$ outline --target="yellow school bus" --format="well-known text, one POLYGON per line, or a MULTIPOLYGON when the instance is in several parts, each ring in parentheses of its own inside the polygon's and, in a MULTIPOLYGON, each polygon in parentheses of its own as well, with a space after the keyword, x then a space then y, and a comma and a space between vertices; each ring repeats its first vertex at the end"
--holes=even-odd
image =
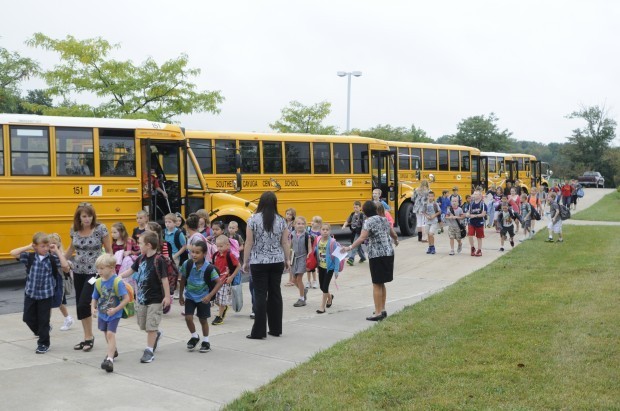
POLYGON ((508 181, 512 185, 518 185, 524 193, 528 194, 532 186, 536 186, 548 184, 542 177, 542 166, 541 162, 537 160, 535 156, 529 154, 515 153, 481 152, 481 170, 482 180, 487 182, 482 186, 486 189, 492 186, 505 188, 508 181))
POLYGON ((202 173, 198 173, 196 158, 181 128, 176 125, 140 120, 59 117, 7 114, 0 114, 0 260, 9 258, 8 250, 31 242, 33 232, 58 232, 66 245, 69 241, 68 235, 76 206, 81 202, 90 202, 96 210, 98 219, 108 226, 115 222, 123 222, 129 230, 133 229, 137 211, 145 209, 153 220, 161 220, 168 212, 179 212, 185 215, 201 208, 212 211, 218 217, 231 220, 247 221, 255 206, 233 195, 241 183, 239 174, 225 176, 231 181, 222 181, 217 184, 232 188, 219 190, 207 186, 202 173), (167 192, 168 200, 154 188, 155 180, 167 192))
POLYGON ((418 186, 421 179, 428 180, 431 188, 435 192, 437 197, 441 196, 442 190, 448 190, 451 194, 454 187, 458 187, 460 193, 464 195, 471 192, 473 187, 479 185, 479 164, 478 160, 480 153, 478 149, 466 146, 458 145, 412 142, 389 141, 389 146, 398 151, 398 176, 401 183, 410 185, 414 188, 418 186))
POLYGON ((283 216, 286 209, 294 208, 297 214, 309 220, 316 215, 322 216, 323 221, 338 226, 342 225, 352 211, 354 200, 362 202, 371 199, 373 188, 381 188, 383 197, 389 205, 396 224, 404 235, 412 235, 415 229, 415 215, 412 211, 411 189, 404 188, 399 184, 396 169, 395 153, 385 141, 355 136, 346 136, 193 131, 188 130, 186 134, 208 187, 228 189, 234 171, 232 155, 238 150, 242 158, 241 171, 243 178, 242 189, 237 195, 250 201, 256 201, 265 190, 277 191, 280 212, 283 216))

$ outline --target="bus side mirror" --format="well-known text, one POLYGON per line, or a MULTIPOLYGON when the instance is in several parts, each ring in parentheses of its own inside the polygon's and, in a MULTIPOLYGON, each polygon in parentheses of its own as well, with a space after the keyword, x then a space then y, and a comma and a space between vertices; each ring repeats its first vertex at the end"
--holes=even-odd
POLYGON ((236 192, 241 191, 242 187, 242 178, 241 173, 236 173, 236 182, 235 180, 236 188, 235 186, 236 192))
POLYGON ((416 170, 416 179, 419 180, 421 179, 421 172, 418 168, 418 170, 416 170))
POLYGON ((238 153, 236 153, 235 156, 235 167, 236 169, 240 169, 241 167, 241 155, 238 153))

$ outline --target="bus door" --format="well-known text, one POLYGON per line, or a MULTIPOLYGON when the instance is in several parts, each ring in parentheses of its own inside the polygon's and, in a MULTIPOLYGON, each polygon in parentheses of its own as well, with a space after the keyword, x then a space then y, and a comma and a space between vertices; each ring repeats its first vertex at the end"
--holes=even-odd
POLYGON ((480 160, 484 157, 473 155, 471 157, 471 182, 472 186, 471 188, 471 192, 473 192, 477 186, 479 186, 481 182, 480 169, 480 160))
POLYGON ((482 187, 485 193, 488 188, 488 157, 484 156, 480 156, 472 155, 472 188, 482 187))
POLYGON ((540 184, 541 180, 541 165, 540 161, 534 160, 532 160, 530 164, 531 170, 531 187, 536 187, 540 184))
POLYGON ((508 174, 507 181, 510 181, 514 186, 515 180, 519 179, 518 166, 518 161, 516 160, 506 160, 508 171, 507 169, 508 174))
POLYGON ((143 195, 143 207, 149 214, 151 221, 162 221, 167 213, 183 213, 184 198, 184 174, 181 167, 181 156, 185 154, 181 143, 177 141, 165 141, 146 139, 141 141, 141 156, 143 195))
POLYGON ((381 198, 389 205, 391 215, 396 219, 398 215, 397 211, 398 205, 397 180, 396 165, 396 153, 391 151, 372 151, 371 155, 372 159, 372 170, 373 190, 378 187, 382 191, 381 198))

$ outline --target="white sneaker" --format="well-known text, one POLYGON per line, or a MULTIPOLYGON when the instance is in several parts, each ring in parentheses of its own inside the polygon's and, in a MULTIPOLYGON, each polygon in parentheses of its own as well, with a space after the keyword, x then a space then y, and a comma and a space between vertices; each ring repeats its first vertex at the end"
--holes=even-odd
POLYGON ((316 280, 314 281, 313 282, 312 288, 317 289, 318 287, 318 283, 316 280))
POLYGON ((307 281, 305 289, 306 288, 311 288, 312 286, 310 281, 307 281))
POLYGON ((66 331, 70 329, 74 322, 73 318, 71 316, 67 316, 64 321, 63 326, 59 329, 62 331, 66 331))

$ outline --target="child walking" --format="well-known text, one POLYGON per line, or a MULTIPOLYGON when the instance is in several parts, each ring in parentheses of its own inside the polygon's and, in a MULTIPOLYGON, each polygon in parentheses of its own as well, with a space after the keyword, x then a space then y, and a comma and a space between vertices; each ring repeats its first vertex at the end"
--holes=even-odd
POLYGON ((219 281, 219 275, 215 267, 206 260, 206 256, 208 249, 206 242, 197 240, 194 244, 189 246, 191 257, 182 266, 180 271, 181 275, 181 280, 179 292, 179 301, 180 305, 185 307, 184 311, 186 324, 191 336, 186 346, 189 351, 193 351, 200 341, 200 337, 196 330, 193 317, 197 314, 202 330, 203 338, 199 351, 205 353, 211 350, 209 339, 209 328, 208 319, 210 316, 211 301, 215 296, 221 285, 219 281))
POLYGON ((136 297, 136 316, 139 327, 147 333, 147 346, 139 362, 148 363, 153 361, 158 342, 162 335, 159 328, 164 308, 169 307, 171 302, 170 287, 167 277, 167 264, 163 257, 157 253, 160 241, 158 234, 149 230, 141 235, 138 242, 142 256, 135 261, 131 268, 121 273, 122 279, 132 275, 137 282, 136 297))
POLYGON ((294 303, 293 307, 299 307, 306 306, 307 294, 308 288, 305 288, 303 282, 303 276, 307 270, 306 265, 307 257, 311 254, 312 250, 313 237, 306 230, 307 223, 304 217, 300 216, 295 219, 295 230, 292 235, 291 249, 293 253, 293 257, 291 264, 290 272, 294 274, 294 282, 299 291, 299 297, 298 301, 294 303))
MULTIPOLYGON (((288 208, 285 212, 285 219, 286 223, 289 233, 293 233, 295 230, 296 214, 296 210, 293 208, 288 208)), ((289 270, 289 279, 285 286, 292 286, 296 285, 294 278, 294 274, 293 274, 292 270, 289 270)))
POLYGON ((339 272, 339 261, 333 256, 333 252, 341 246, 331 236, 331 226, 324 222, 321 227, 321 235, 314 251, 317 257, 319 276, 319 282, 321 291, 323 292, 321 306, 316 312, 319 314, 325 313, 326 309, 331 307, 333 303, 334 295, 329 292, 329 285, 334 274, 339 272))
POLYGON ((525 194, 521 194, 520 213, 520 218, 522 222, 523 232, 523 239, 520 240, 520 242, 531 239, 532 235, 530 231, 532 219, 532 207, 528 200, 528 196, 525 194))
POLYGON ((165 214, 164 221, 165 221, 164 240, 171 246, 172 254, 172 259, 178 268, 186 259, 180 260, 188 255, 186 253, 186 240, 185 236, 180 229, 176 227, 177 219, 176 215, 173 213, 165 214))
POLYGON ((143 210, 139 210, 136 215, 136 219, 138 226, 134 228, 132 233, 132 237, 135 241, 137 243, 140 236, 145 232, 147 228, 147 224, 149 221, 149 217, 147 212, 143 210))
POLYGON ((50 244, 48 235, 38 231, 33 237, 32 243, 12 250, 10 254, 26 266, 27 272, 24 301, 23 320, 34 334, 38 337, 36 354, 45 354, 50 349, 50 320, 56 284, 60 279, 57 273, 58 267, 62 267, 64 273, 69 272, 69 265, 64 255, 55 244, 50 244), (31 248, 35 252, 30 252, 31 248))
POLYGON ((486 206, 482 198, 480 190, 475 190, 473 196, 473 200, 470 205, 468 213, 466 214, 469 219, 468 234, 471 250, 471 256, 482 256, 482 244, 484 236, 484 226, 486 214, 486 206), (474 237, 476 237, 478 249, 476 250, 474 243, 474 237))
POLYGON ((426 225, 425 227, 428 238, 428 242, 429 246, 427 250, 426 254, 436 254, 434 236, 437 232, 438 226, 438 217, 441 213, 440 207, 438 205, 435 201, 435 195, 433 191, 429 191, 428 196, 427 202, 424 208, 423 213, 426 220, 426 225))
MULTIPOLYGON (((361 201, 355 201, 353 205, 353 211, 346 220, 342 227, 344 229, 348 226, 351 231, 351 244, 353 244, 360 236, 365 218, 363 213, 361 211, 361 201)), ((347 257, 347 264, 353 266, 356 253, 358 254, 360 258, 359 262, 362 263, 367 260, 362 246, 361 245, 350 251, 347 257)))
POLYGON ((223 283, 217 292, 215 300, 215 304, 219 306, 219 313, 213 321, 211 325, 219 325, 223 324, 228 308, 232 303, 232 291, 231 284, 236 276, 239 272, 240 268, 239 262, 237 258, 230 250, 230 240, 226 235, 220 234, 216 239, 216 244, 218 251, 213 258, 213 265, 219 270, 221 278, 220 282, 223 283))
MULTIPOLYGON (((321 237, 321 229, 323 222, 322 217, 318 216, 313 216, 311 224, 309 231, 308 229, 309 234, 316 238, 321 237)), ((314 289, 318 288, 316 269, 308 272, 306 288, 314 288, 314 289)))
POLYGON ((458 243, 457 253, 461 253, 462 249, 462 244, 461 227, 465 228, 464 227, 462 221, 465 217, 463 210, 459 206, 459 198, 455 197, 451 197, 451 206, 445 217, 447 222, 448 228, 448 233, 450 241, 450 246, 451 250, 449 255, 455 255, 454 246, 455 239, 458 243))
MULTIPOLYGON (((61 331, 65 331, 69 330, 72 326, 74 322, 73 317, 69 313, 67 309, 67 294, 63 292, 63 296, 59 309, 64 319, 63 324, 60 328, 61 331)), ((50 245, 55 244, 60 252, 64 255, 65 251, 62 245, 60 235, 55 233, 49 235, 49 239, 50 245)), ((63 273, 65 279, 70 278, 71 274, 71 267, 72 263, 68 261, 70 267, 70 271, 67 273, 63 273)))
POLYGON ((508 204, 509 203, 504 202, 501 206, 501 210, 498 215, 498 224, 500 228, 500 247, 499 251, 504 252, 504 243, 508 235, 510 238, 510 243, 511 247, 514 247, 514 237, 515 235, 514 222, 517 218, 516 214, 508 204))
POLYGON ((122 312, 130 299, 129 295, 124 282, 116 274, 116 260, 113 255, 103 254, 97 258, 95 265, 100 278, 96 280, 92 296, 91 307, 93 318, 98 318, 98 329, 103 332, 107 343, 107 355, 100 367, 109 373, 113 371, 113 363, 118 354, 116 342, 116 333, 118 325, 122 316, 122 312))

